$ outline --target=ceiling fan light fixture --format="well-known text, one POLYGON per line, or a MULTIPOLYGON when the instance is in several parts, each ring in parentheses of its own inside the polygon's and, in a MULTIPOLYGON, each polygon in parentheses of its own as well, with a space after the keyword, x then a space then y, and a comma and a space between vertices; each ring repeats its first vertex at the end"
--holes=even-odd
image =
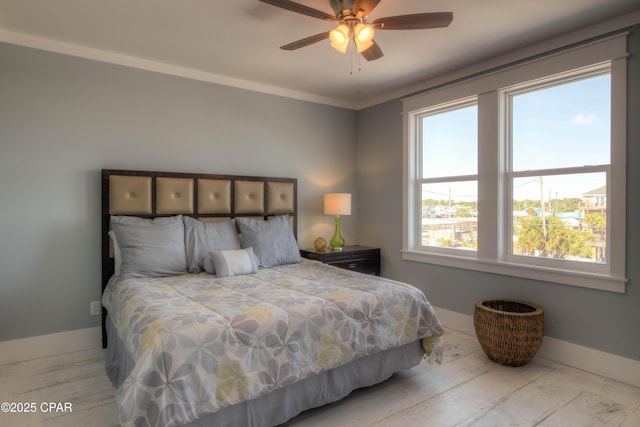
POLYGON ((334 12, 334 16, 292 0, 259 0, 263 2, 290 11, 325 21, 332 22, 339 26, 331 31, 326 31, 279 47, 284 50, 295 50, 318 42, 328 38, 332 47, 343 53, 347 51, 352 38, 358 53, 368 61, 378 60, 384 56, 380 47, 374 39, 374 30, 412 30, 448 27, 453 19, 453 12, 424 13, 390 16, 376 19, 369 23, 369 15, 382 0, 329 0, 330 5, 334 12))
POLYGON ((349 27, 345 24, 340 25, 329 33, 330 42, 331 46, 342 53, 346 53, 347 48, 349 43, 349 35, 350 31, 349 27))
POLYGON ((360 53, 368 49, 373 45, 374 31, 373 26, 366 24, 362 23, 358 23, 354 29, 354 41, 357 47, 357 51, 360 53))

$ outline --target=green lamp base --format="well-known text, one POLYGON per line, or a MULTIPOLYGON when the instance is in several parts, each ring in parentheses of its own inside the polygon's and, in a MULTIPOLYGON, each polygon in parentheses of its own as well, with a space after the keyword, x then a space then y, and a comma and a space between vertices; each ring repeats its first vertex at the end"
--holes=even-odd
POLYGON ((336 214, 335 219, 335 230, 334 234, 329 243, 333 251, 342 251, 345 245, 345 241, 340 232, 340 216, 336 214))

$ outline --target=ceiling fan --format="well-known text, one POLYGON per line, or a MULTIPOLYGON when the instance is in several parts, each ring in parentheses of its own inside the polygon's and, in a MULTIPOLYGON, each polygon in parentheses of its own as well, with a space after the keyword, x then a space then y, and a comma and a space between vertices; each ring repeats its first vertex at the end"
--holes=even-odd
POLYGON ((426 13, 402 15, 380 18, 368 23, 368 16, 381 0, 329 0, 330 5, 336 15, 331 15, 322 11, 288 0, 259 0, 274 6, 315 18, 340 24, 334 30, 328 31, 295 41, 280 47, 284 50, 295 50, 329 38, 331 46, 345 54, 351 39, 355 44, 358 52, 369 62, 380 58, 384 55, 380 47, 374 40, 374 30, 402 30, 440 28, 449 26, 453 19, 453 14, 449 12, 426 13))

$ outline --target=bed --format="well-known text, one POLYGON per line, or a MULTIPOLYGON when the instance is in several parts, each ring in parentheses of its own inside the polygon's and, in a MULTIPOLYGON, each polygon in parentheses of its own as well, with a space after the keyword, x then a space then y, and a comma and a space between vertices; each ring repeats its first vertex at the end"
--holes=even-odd
POLYGON ((413 367, 424 359, 441 362, 443 328, 423 293, 410 285, 346 270, 300 258, 297 242, 297 179, 246 176, 114 170, 102 170, 103 345, 107 348, 106 371, 113 385, 122 426, 274 426, 285 422, 303 411, 342 399, 355 389, 383 382, 397 371, 413 367))

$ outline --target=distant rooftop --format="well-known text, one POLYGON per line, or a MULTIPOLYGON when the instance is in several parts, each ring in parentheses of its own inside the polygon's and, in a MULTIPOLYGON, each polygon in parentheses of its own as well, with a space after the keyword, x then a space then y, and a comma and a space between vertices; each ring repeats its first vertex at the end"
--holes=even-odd
POLYGON ((587 192, 583 193, 583 196, 587 196, 591 195, 596 196, 602 195, 606 195, 606 186, 602 186, 587 192))

